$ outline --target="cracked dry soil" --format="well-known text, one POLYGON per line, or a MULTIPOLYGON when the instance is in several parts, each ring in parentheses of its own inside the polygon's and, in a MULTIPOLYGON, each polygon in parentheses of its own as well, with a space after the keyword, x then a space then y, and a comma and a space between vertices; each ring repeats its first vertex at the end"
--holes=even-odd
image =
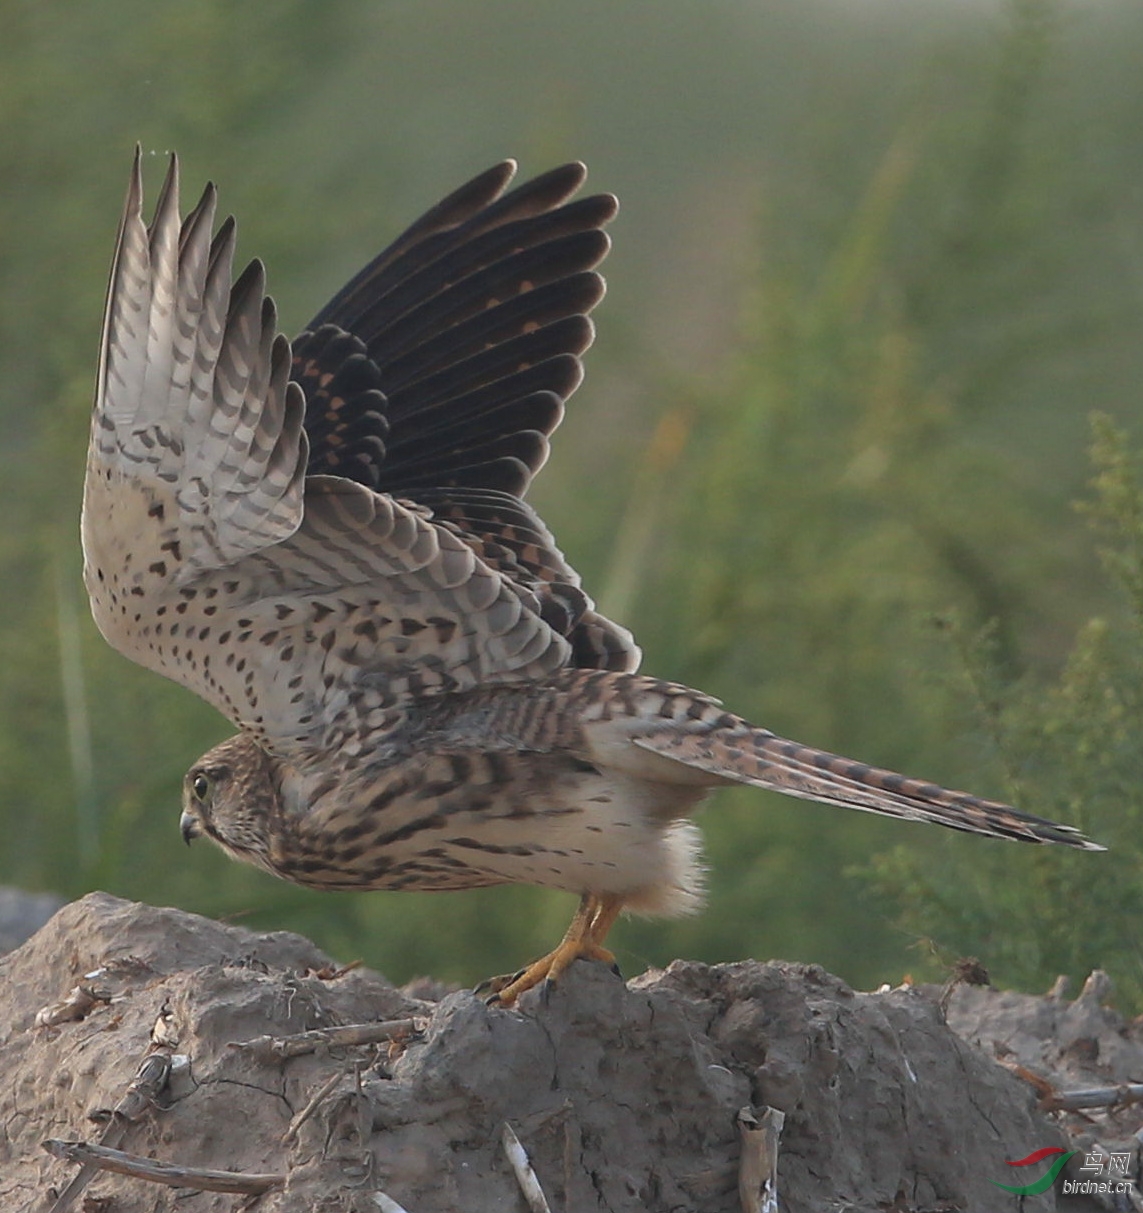
MULTIPOLYGON (((526 994, 518 1010, 491 1009, 466 990, 423 1002, 364 969, 342 973, 307 940, 287 933, 258 934, 171 909, 158 909, 95 893, 63 908, 34 938, 0 961, 0 1209, 45 1213, 78 1169, 43 1152, 44 1138, 96 1141, 156 1036, 181 1062, 163 1099, 127 1127, 120 1149, 180 1165, 283 1175, 284 1187, 256 1198, 162 1187, 131 1177, 97 1174, 74 1207, 108 1213, 255 1209, 260 1213, 375 1213, 382 1191, 411 1213, 523 1213, 527 1206, 500 1146, 501 1126, 509 1120, 525 1146, 552 1209, 580 1213, 739 1211, 737 1111, 747 1104, 774 1106, 786 1114, 778 1161, 782 1208, 800 1213, 839 1210, 927 1213, 1016 1207, 988 1181, 1005 1177, 1005 1160, 1063 1139, 1034 1109, 1032 1090, 947 1028, 931 994, 909 989, 863 995, 814 966, 749 962, 716 966, 681 961, 625 983, 599 965, 577 964, 546 1005, 526 994), (424 1018, 424 1032, 406 1044, 330 1048, 280 1061, 232 1045, 258 1037, 409 1016, 424 1018), (35 1017, 85 980, 105 995, 80 1019, 37 1028, 35 1017), (331 1081, 334 1085, 286 1144, 282 1141, 297 1114, 331 1081)), ((1025 1200, 1025 1211, 1054 1208, 1051 1192, 1025 1200)))

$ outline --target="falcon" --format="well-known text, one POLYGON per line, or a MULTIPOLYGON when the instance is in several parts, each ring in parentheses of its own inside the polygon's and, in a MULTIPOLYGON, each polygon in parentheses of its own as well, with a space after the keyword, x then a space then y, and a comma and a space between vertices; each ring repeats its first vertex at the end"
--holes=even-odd
POLYGON ((576 198, 587 170, 569 163, 509 191, 515 163, 495 165, 438 203, 355 276, 291 344, 279 331, 262 264, 255 259, 232 281, 235 221, 216 222, 216 189, 210 183, 187 216, 180 215, 178 160, 173 156, 149 226, 142 217, 141 154, 137 148, 114 257, 103 327, 82 517, 85 580, 98 629, 124 656, 197 692, 239 729, 197 761, 185 776, 181 828, 186 841, 205 834, 234 857, 314 889, 456 890, 518 881, 578 893, 581 904, 562 942, 548 955, 493 986, 493 999, 510 1006, 526 988, 555 980, 578 957, 614 962, 603 941, 620 911, 669 916, 695 911, 702 897, 698 834, 688 817, 714 787, 740 782, 826 803, 1003 838, 1101 850, 1075 830, 1011 808, 811 748, 752 725, 697 690, 637 673, 641 654, 628 630, 600 614, 525 495, 582 374, 580 359, 594 337, 589 315, 605 291, 598 272, 618 202, 607 193, 576 198))

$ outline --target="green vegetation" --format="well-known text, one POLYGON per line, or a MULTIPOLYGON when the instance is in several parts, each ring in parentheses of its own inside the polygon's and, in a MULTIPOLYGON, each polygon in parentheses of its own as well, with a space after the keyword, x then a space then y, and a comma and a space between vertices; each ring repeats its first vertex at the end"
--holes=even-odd
POLYGON ((1132 1009, 1143 1007, 1136 937, 1140 875, 1143 501, 1128 439, 1143 380, 1140 236, 1143 14, 1127 3, 776 0, 764 5, 663 0, 656 8, 608 1, 303 5, 209 1, 187 8, 125 0, 68 10, 0 0, 0 231, 0 421, 0 585, 0 880, 74 895, 93 888, 309 933, 345 960, 359 954, 398 980, 418 972, 471 981, 546 948, 565 926, 570 899, 519 888, 441 896, 309 894, 178 840, 178 795, 184 768, 227 729, 211 708, 112 654, 89 622, 80 579, 77 515, 104 276, 133 142, 153 154, 152 195, 162 152, 178 147, 188 193, 210 175, 240 222, 240 255, 263 257, 288 330, 297 327, 352 270, 443 190, 505 153, 521 157, 525 173, 577 156, 623 198, 597 350, 533 497, 599 601, 637 631, 648 671, 692 683, 777 732, 1077 823, 1112 848, 1101 856, 987 842, 736 789, 702 814, 712 873, 709 911, 681 924, 623 923, 614 935, 625 970, 683 955, 718 960, 754 955, 817 961, 864 986, 975 953, 1000 981, 1032 987, 1106 966, 1132 1009), (1089 415, 1097 410, 1095 482, 1086 490, 1089 415))
POLYGON ((1143 717, 1143 493, 1136 457, 1106 416, 1095 417, 1093 501, 1083 510, 1106 536, 1104 563, 1131 606, 1129 617, 1112 622, 1096 616, 1082 625, 1059 679, 1047 687, 1008 680, 998 659, 994 627, 969 637, 953 624, 965 680, 1005 767, 1005 794, 1057 819, 1073 822, 1110 847, 1094 874, 1079 858, 1046 847, 1026 857, 1002 854, 993 848, 976 857, 959 850, 929 863, 899 846, 874 858, 868 874, 899 907, 904 928, 940 942, 936 953, 974 951, 986 956, 995 977, 1013 985, 1035 988, 1056 972, 1080 976, 1095 960, 1115 975, 1124 1006, 1143 1007, 1143 950, 1131 926, 1143 913, 1139 839, 1143 815, 1143 757, 1138 746, 1143 717))

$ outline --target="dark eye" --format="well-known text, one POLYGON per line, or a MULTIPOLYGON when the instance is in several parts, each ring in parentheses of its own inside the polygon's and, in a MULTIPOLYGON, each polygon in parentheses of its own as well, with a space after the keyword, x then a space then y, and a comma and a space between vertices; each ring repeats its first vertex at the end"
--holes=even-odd
POLYGON ((210 791, 210 782, 208 778, 205 774, 199 773, 194 778, 192 782, 192 791, 196 799, 201 802, 205 803, 209 797, 210 791))

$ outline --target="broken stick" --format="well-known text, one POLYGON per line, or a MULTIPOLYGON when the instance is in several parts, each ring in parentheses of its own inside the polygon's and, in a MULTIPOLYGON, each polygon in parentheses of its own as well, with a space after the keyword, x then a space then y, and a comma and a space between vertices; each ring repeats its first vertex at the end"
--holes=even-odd
POLYGON ((502 1144, 507 1158, 527 1203, 530 1213, 551 1213, 550 1207, 543 1192, 537 1176, 530 1162, 523 1145, 507 1120, 502 1127, 502 1144))
POLYGON ((1143 1101, 1143 1083, 1129 1083, 1121 1085, 1052 1093, 1044 1097, 1045 1110, 1075 1110, 1098 1107, 1114 1107, 1143 1101))
POLYGON ((258 1195, 284 1185, 285 1179, 282 1175, 229 1172, 189 1167, 156 1161, 95 1144, 49 1139, 43 1143, 44 1149, 54 1156, 71 1162, 170 1186, 228 1193, 258 1195))
POLYGON ((229 1042, 230 1047, 248 1050, 258 1060, 266 1062, 279 1061, 313 1052, 322 1047, 341 1047, 379 1043, 397 1038, 415 1036, 419 1030, 415 1019, 407 1018, 373 1023, 355 1024, 314 1030, 281 1037, 265 1035, 248 1040, 229 1042))
MULTIPOLYGON (((107 1123, 98 1143, 101 1148, 113 1148, 119 1146, 125 1138, 129 1124, 139 1119, 147 1108, 155 1103, 166 1086, 173 1061, 167 1051, 155 1051, 145 1056, 124 1095, 113 1109, 106 1113, 107 1123)), ((67 1213, 94 1177, 99 1167, 88 1160, 60 1194, 52 1206, 50 1213, 67 1213)))
POLYGON ((784 1122, 784 1112, 772 1107, 756 1108, 748 1105, 740 1109, 737 1117, 741 1146, 738 1186, 740 1203, 743 1213, 778 1213, 777 1163, 780 1133, 784 1122))
POLYGON ((295 1142, 298 1131, 305 1122, 310 1118, 323 1101, 333 1090, 342 1079, 348 1075, 353 1067, 352 1065, 338 1070, 326 1081, 307 1103, 303 1109, 293 1117, 281 1140, 283 1145, 291 1145, 295 1142))

